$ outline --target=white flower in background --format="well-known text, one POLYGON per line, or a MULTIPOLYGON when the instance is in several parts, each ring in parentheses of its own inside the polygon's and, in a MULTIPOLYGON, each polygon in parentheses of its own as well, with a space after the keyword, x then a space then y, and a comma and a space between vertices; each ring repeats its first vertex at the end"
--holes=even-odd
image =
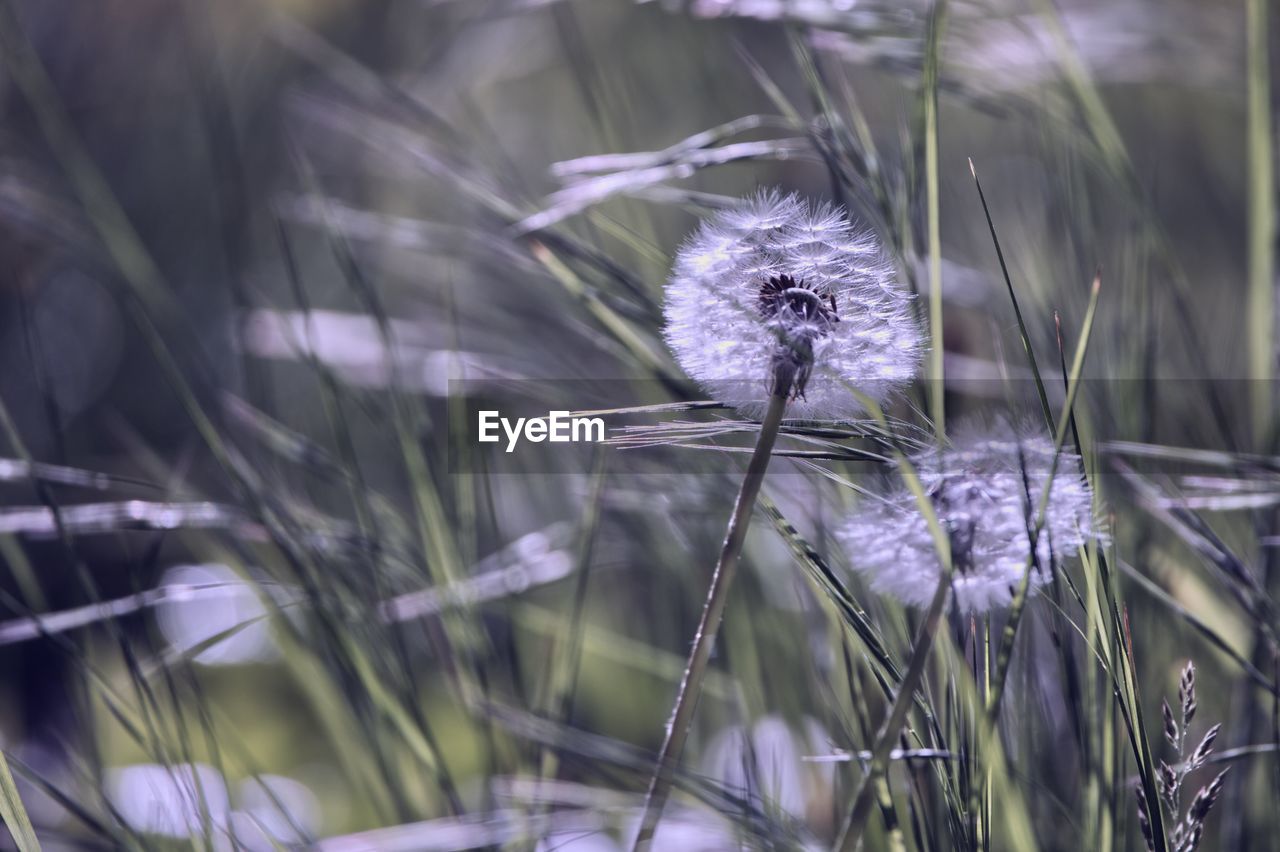
POLYGON ((192 659, 203 665, 229 665, 273 661, 279 654, 271 635, 267 609, 253 587, 229 566, 212 564, 174 566, 165 572, 161 586, 190 588, 186 594, 168 596, 157 608, 157 619, 161 632, 175 651, 187 653, 220 636, 224 637, 199 651, 192 659))
POLYGON ((221 772, 205 764, 197 763, 166 766, 158 764, 139 764, 109 770, 106 780, 106 796, 128 827, 140 832, 179 838, 205 835, 206 826, 216 834, 225 831, 231 801, 221 772))
MULTIPOLYGON (((669 850, 681 852, 752 852, 764 848, 780 848, 793 849, 797 852, 819 852, 827 848, 811 839, 796 841, 790 844, 765 845, 760 838, 751 837, 740 824, 713 810, 702 808, 682 808, 673 806, 658 825, 649 848, 658 852, 669 850)), ((634 838, 639 822, 638 813, 636 819, 622 829, 623 838, 634 838)))
POLYGON ((540 840, 534 852, 621 852, 621 847, 612 837, 600 830, 553 830, 540 840))
MULTIPOLYGON (((954 605, 963 612, 977 612, 1008 605, 1025 571, 1030 549, 1029 532, 1049 481, 1055 447, 1044 436, 1027 436, 1005 426, 993 435, 960 434, 951 449, 924 451, 911 459, 952 547, 954 605)), ((856 516, 840 532, 853 568, 867 578, 872 589, 919 607, 930 602, 941 571, 935 543, 915 497, 902 485, 883 498, 867 497, 856 516)), ((1079 456, 1063 451, 1053 478, 1044 524, 1037 541, 1037 563, 1029 577, 1032 591, 1050 581, 1054 563, 1071 555, 1085 542, 1106 537, 1094 513, 1090 488, 1082 476, 1079 456)))
POLYGON ((239 808, 230 817, 231 830, 239 847, 247 852, 270 852, 282 846, 299 846, 319 832, 322 822, 322 808, 319 800, 309 787, 295 779, 273 775, 262 775, 243 780, 238 787, 237 801, 239 808))
POLYGON ((665 297, 666 338, 682 368, 718 401, 734 406, 748 416, 760 416, 779 381, 792 383, 787 418, 840 420, 863 412, 850 386, 880 402, 914 378, 924 345, 907 293, 898 285, 875 237, 852 227, 844 212, 829 206, 813 208, 796 196, 768 192, 707 219, 679 252, 665 297))
POLYGON ((285 845, 296 846, 320 830, 322 810, 319 800, 307 786, 286 776, 264 775, 246 779, 238 785, 234 811, 226 780, 218 770, 204 763, 166 765, 138 764, 108 770, 105 789, 109 800, 128 827, 143 833, 176 838, 210 837, 216 849, 273 850, 285 845))
POLYGON ((804 718, 798 732, 779 716, 765 716, 750 727, 731 726, 721 731, 712 741, 702 762, 702 772, 722 784, 728 791, 766 809, 776 809, 795 819, 827 826, 833 817, 831 809, 834 771, 831 765, 804 761, 806 755, 827 753, 831 750, 830 737, 818 722, 811 718, 804 718))

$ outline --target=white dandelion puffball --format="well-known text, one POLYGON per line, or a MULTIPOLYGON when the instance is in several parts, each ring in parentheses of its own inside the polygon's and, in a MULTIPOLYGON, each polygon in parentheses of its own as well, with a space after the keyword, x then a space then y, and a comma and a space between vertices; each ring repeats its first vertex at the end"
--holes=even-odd
POLYGON ((761 416, 771 395, 784 381, 790 388, 788 419, 844 419, 864 412, 851 387, 879 403, 915 377, 924 345, 908 293, 899 286, 875 236, 854 229, 843 211, 826 205, 812 208, 797 196, 773 193, 759 195, 706 221, 678 252, 665 297, 666 338, 682 368, 718 401, 733 406, 749 417, 761 416))
MULTIPOLYGON (((1030 576, 1031 592, 1050 581, 1054 563, 1071 555, 1085 542, 1106 537, 1094 511, 1091 490, 1082 475, 1080 457, 1063 451, 1051 481, 1054 445, 1045 437, 1021 435, 1006 427, 995 434, 961 436, 951 449, 924 451, 911 459, 941 525, 949 538, 952 552, 954 604, 962 612, 980 612, 1009 605, 1026 569, 1030 548, 1029 526, 1033 528, 1046 487, 1051 487, 1044 525, 1037 539, 1037 559, 1030 576)), ((867 497, 856 516, 841 531, 840 537, 854 568, 867 579, 872 589, 915 606, 927 606, 933 595, 942 569, 933 537, 915 497, 902 485, 885 497, 867 497)))

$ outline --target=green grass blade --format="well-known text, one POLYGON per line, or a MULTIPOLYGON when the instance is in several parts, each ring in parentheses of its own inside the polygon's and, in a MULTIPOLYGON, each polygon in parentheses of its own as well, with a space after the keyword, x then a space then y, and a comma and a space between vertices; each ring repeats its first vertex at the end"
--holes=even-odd
POLYGON ((1247 0, 1247 118, 1248 202, 1248 269, 1247 326, 1248 358, 1254 414, 1254 442, 1264 450, 1274 418, 1272 381, 1275 376, 1276 353, 1274 339, 1276 302, 1275 283, 1276 195, 1270 83, 1268 14, 1273 4, 1266 0, 1247 0))
POLYGON ((945 435, 945 409, 943 308, 939 197, 938 83, 942 34, 945 24, 946 0, 939 0, 933 8, 929 24, 924 77, 924 124, 926 203, 929 274, 929 319, 930 347, 928 370, 930 411, 939 440, 945 435))
POLYGON ((1036 386, 1047 428, 1053 429, 1054 420, 1044 384, 1037 363, 1024 318, 1016 295, 1006 261, 986 199, 972 159, 967 160, 975 183, 1006 287, 1015 315, 1021 340, 1036 386))
POLYGON ((20 852, 38 852, 40 845, 29 816, 22 802, 4 754, 0 752, 0 817, 8 828, 20 852))

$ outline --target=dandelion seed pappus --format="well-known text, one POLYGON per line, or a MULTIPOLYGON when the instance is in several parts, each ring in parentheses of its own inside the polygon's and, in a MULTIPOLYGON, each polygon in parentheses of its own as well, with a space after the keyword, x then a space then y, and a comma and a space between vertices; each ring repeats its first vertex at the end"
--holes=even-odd
MULTIPOLYGON (((1062 561, 1090 541, 1106 542, 1108 533, 1094 509, 1092 490, 1083 475, 1081 457, 1059 449, 1038 427, 1005 423, 989 425, 961 424, 953 433, 951 446, 917 451, 910 459, 949 543, 955 607, 961 612, 984 612, 1008 606, 1030 564, 1029 593, 1033 593, 1050 580, 1062 561), (1048 489, 1043 519, 1036 508, 1048 489), (1029 530, 1038 526, 1033 541, 1029 530)), ((901 484, 874 498, 866 500, 840 532, 854 570, 866 578, 873 589, 916 607, 928 604, 942 568, 933 535, 912 491, 901 484)))
POLYGON ((839 420, 863 414, 862 398, 884 403, 914 379, 925 344, 907 293, 875 234, 855 224, 843 208, 806 201, 797 195, 768 190, 705 219, 678 252, 664 297, 665 336, 682 368, 714 398, 750 417, 762 417, 776 389, 789 387, 786 419, 839 420))

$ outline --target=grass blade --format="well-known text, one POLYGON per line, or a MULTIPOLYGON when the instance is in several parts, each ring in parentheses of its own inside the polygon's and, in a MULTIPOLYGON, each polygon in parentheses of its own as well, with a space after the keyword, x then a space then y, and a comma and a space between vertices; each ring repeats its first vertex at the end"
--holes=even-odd
POLYGON ((1274 334, 1276 305, 1275 266, 1276 211, 1273 132, 1271 112, 1268 13, 1272 5, 1268 0, 1247 0, 1247 72, 1248 246, 1247 342, 1254 415, 1254 440, 1262 450, 1271 439, 1275 353, 1274 334))
POLYGON ((8 828, 20 852, 38 852, 40 845, 33 826, 19 795, 5 756, 0 752, 0 817, 8 828))

